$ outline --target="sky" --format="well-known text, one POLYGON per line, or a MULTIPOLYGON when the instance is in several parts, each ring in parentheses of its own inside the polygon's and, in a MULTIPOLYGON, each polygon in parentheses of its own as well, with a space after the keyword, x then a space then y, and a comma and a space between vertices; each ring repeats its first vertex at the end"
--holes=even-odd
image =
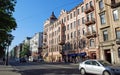
POLYGON ((44 23, 50 16, 53 11, 56 17, 58 17, 60 13, 61 10, 64 9, 68 11, 69 11, 79 4, 82 0, 17 0, 17 2, 15 8, 15 12, 13 13, 13 17, 15 18, 17 23, 17 27, 16 30, 12 31, 12 33, 14 37, 14 39, 11 44, 10 49, 10 50, 14 47, 18 45, 23 42, 26 38, 26 37, 30 37, 34 36, 34 34, 39 32, 43 32, 43 27, 44 23))

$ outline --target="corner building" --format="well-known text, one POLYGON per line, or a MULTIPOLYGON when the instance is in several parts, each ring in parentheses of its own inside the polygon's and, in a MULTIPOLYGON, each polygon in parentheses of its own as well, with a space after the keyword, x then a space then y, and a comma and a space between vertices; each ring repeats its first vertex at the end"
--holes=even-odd
POLYGON ((42 55, 43 53, 43 59, 44 57, 45 61, 52 62, 62 62, 60 61, 69 62, 75 62, 86 59, 87 58, 98 59, 100 58, 99 43, 98 32, 97 23, 97 19, 96 11, 95 0, 83 0, 85 1, 81 3, 71 10, 70 11, 62 10, 61 9, 60 15, 57 19, 55 16, 53 11, 52 14, 49 19, 46 20, 44 24, 44 28, 43 43, 43 50, 42 55))

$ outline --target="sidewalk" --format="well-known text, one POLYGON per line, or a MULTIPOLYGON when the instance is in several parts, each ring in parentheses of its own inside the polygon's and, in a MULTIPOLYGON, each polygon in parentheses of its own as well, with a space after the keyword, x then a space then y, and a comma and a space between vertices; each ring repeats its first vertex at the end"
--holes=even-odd
POLYGON ((8 65, 9 66, 3 65, 3 64, 1 60, 0 61, 0 75, 22 75, 16 71, 18 70, 15 70, 12 66, 8 65))

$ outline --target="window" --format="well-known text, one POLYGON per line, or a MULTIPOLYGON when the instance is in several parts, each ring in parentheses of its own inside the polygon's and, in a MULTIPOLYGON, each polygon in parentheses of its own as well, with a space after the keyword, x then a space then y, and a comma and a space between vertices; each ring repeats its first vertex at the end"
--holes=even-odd
POLYGON ((69 41, 69 35, 68 33, 67 38, 69 41))
POLYGON ((116 28, 116 38, 119 39, 120 39, 120 28, 116 28))
POLYGON ((96 61, 92 61, 92 65, 96 66, 100 66, 99 65, 96 61))
POLYGON ((74 45, 74 49, 77 49, 77 44, 75 43, 74 45))
POLYGON ((66 22, 66 17, 64 17, 64 22, 66 22))
POLYGON ((67 30, 69 30, 69 23, 67 26, 67 30))
POLYGON ((83 35, 85 35, 85 28, 83 28, 82 31, 83 31, 83 35))
POLYGON ((71 26, 71 30, 72 28, 72 23, 70 24, 71 26))
POLYGON ((64 23, 64 20, 62 18, 61 22, 64 23))
POLYGON ((73 33, 71 31, 71 40, 73 37, 73 33))
POLYGON ((104 0, 100 0, 99 5, 99 9, 103 9, 104 8, 103 1, 104 0))
POLYGON ((63 31, 66 31, 66 26, 64 26, 63 29, 63 31))
POLYGON ((80 34, 80 30, 78 30, 78 37, 80 34))
POLYGON ((79 15, 79 9, 77 9, 77 15, 79 15))
POLYGON ((92 28, 90 24, 88 27, 88 31, 91 32, 92 30, 92 28))
POLYGON ((89 2, 90 6, 93 6, 92 1, 89 2))
POLYGON ((78 19, 78 25, 80 25, 80 19, 78 19))
POLYGON ((70 19, 72 19, 72 12, 70 15, 70 19))
POLYGON ((90 61, 86 61, 85 64, 90 65, 93 63, 90 61))
POLYGON ((114 21, 118 20, 119 19, 118 14, 118 10, 114 10, 113 13, 113 17, 114 21))
POLYGON ((87 21, 90 21, 89 14, 87 14, 87 21))
POLYGON ((86 9, 88 9, 88 2, 86 5, 86 9))
POLYGON ((96 30, 96 29, 95 25, 91 25, 92 28, 92 32, 95 32, 96 30))
POLYGON ((74 21, 74 29, 76 26, 76 21, 74 21))
POLYGON ((76 16, 76 12, 74 10, 74 18, 76 16))
POLYGON ((90 13, 90 17, 93 21, 93 13, 94 12, 90 13))
POLYGON ((84 24, 84 17, 82 17, 82 24, 84 24))
POLYGON ((74 37, 76 37, 76 31, 74 31, 74 37))
POLYGON ((104 13, 100 14, 100 16, 101 24, 105 24, 106 23, 105 18, 105 13, 104 13))
POLYGON ((58 29, 58 32, 60 32, 60 26, 58 29))
POLYGON ((81 12, 84 12, 84 6, 81 7, 81 12))
POLYGON ((108 40, 108 33, 106 29, 104 32, 103 30, 103 40, 106 41, 108 40))
POLYGON ((67 20, 69 20, 69 14, 67 17, 67 20))
POLYGON ((111 4, 115 4, 115 0, 111 0, 111 4))
POLYGON ((94 39, 90 39, 90 47, 94 47, 95 46, 94 41, 94 39))

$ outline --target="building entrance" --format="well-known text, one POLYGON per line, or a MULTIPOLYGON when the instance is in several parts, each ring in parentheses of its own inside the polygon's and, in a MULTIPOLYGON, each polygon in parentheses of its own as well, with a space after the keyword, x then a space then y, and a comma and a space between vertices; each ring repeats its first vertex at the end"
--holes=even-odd
POLYGON ((111 63, 111 53, 109 48, 108 50, 106 50, 104 51, 105 55, 105 60, 106 60, 111 63))

